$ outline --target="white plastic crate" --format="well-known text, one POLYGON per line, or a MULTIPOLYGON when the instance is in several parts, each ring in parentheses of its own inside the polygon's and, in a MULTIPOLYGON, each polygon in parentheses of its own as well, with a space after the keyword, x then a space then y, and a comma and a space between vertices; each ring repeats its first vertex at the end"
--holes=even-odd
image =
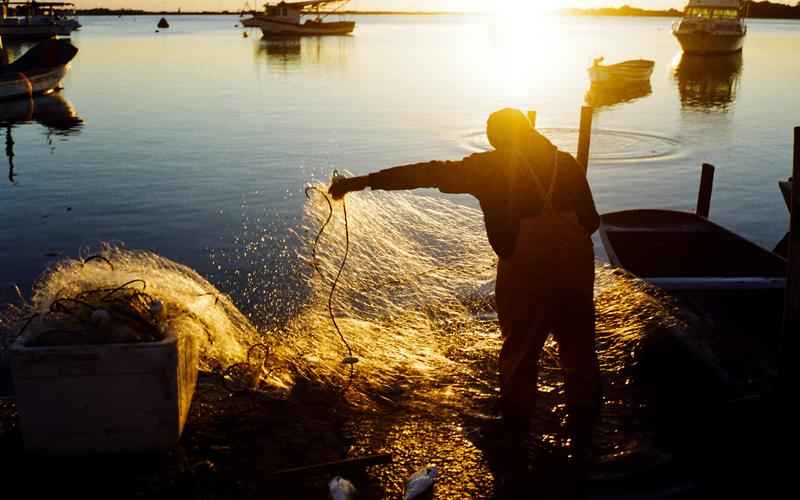
POLYGON ((12 347, 12 369, 22 436, 27 451, 51 453, 66 452, 109 452, 163 450, 174 446, 180 436, 187 418, 197 380, 198 348, 196 340, 190 335, 180 335, 173 330, 161 342, 49 347, 26 347, 27 336, 20 337, 12 347))

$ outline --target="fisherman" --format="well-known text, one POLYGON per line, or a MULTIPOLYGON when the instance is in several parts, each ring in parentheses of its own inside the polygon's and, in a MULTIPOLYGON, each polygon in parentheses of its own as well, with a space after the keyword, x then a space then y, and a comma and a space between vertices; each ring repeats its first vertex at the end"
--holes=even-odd
POLYGON ((548 336, 552 333, 559 344, 560 363, 565 377, 568 411, 568 426, 576 451, 588 453, 591 448, 591 432, 600 408, 600 383, 594 335, 594 257, 591 236, 599 227, 599 218, 584 170, 570 154, 561 152, 546 138, 535 130, 522 112, 514 109, 504 109, 491 115, 487 124, 487 136, 494 150, 472 155, 459 161, 436 161, 395 167, 367 175, 335 180, 329 191, 334 198, 369 187, 374 190, 402 190, 420 188, 436 188, 445 193, 466 193, 477 197, 482 208, 489 242, 499 258, 496 285, 496 305, 504 342, 500 354, 501 409, 504 422, 513 435, 527 434, 535 405, 539 357, 548 336))

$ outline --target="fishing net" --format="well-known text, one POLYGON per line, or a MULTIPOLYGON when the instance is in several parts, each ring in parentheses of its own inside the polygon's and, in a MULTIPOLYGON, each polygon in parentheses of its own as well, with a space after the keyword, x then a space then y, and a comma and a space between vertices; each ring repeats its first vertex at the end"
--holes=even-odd
MULTIPOLYGON (((235 364, 250 363, 248 353, 255 346, 265 347, 258 352, 269 369, 258 371, 254 388, 288 391, 300 377, 338 394, 354 407, 369 409, 381 404, 403 405, 416 411, 484 410, 498 395, 496 356, 501 340, 492 306, 493 282, 496 259, 487 241, 480 211, 441 197, 405 193, 363 192, 347 197, 347 225, 342 202, 328 203, 322 186, 309 192, 302 224, 289 235, 264 232, 242 250, 254 255, 282 247, 285 261, 304 293, 265 287, 259 276, 241 276, 250 301, 261 296, 265 311, 294 296, 303 298, 281 322, 244 316, 230 298, 192 270, 153 253, 106 246, 100 259, 62 261, 39 278, 26 314, 46 314, 59 302, 81 311, 70 299, 103 298, 111 290, 123 297, 160 301, 183 332, 196 336, 201 346, 201 368, 222 373, 235 364), (331 289, 348 250, 348 255, 333 295, 331 289)), ((630 370, 639 344, 648 332, 679 323, 671 305, 642 282, 598 264, 596 288, 598 347, 606 388, 607 408, 630 409, 633 405, 630 370)), ((540 387, 547 414, 560 423, 564 416, 563 383, 558 365, 557 346, 551 339, 543 351, 540 387)), ((280 272, 275 267, 260 272, 280 272)))

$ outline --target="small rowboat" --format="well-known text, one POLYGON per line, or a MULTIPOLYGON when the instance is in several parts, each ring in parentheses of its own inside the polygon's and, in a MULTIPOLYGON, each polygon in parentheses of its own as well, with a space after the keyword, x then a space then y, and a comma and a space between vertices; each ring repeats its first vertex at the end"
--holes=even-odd
POLYGON ((593 84, 608 85, 630 85, 636 83, 646 82, 650 80, 654 69, 655 62, 647 60, 633 60, 611 65, 602 65, 603 58, 597 58, 588 70, 590 79, 593 84))
POLYGON ((77 55, 78 49, 67 40, 48 40, 35 46, 20 58, 9 65, 0 67, 0 100, 11 99, 23 97, 28 98, 35 95, 49 92, 57 88, 66 75, 69 69, 69 62, 77 55))
POLYGON ((658 287, 671 292, 691 292, 781 290, 785 288, 787 263, 785 259, 714 223, 703 217, 692 213, 664 210, 630 210, 603 215, 600 232, 604 247, 612 265, 625 269, 658 287))

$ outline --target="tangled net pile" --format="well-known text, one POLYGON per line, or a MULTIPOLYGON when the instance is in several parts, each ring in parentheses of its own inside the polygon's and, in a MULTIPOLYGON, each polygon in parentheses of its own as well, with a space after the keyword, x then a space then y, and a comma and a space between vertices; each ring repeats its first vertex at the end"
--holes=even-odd
POLYGON ((246 358, 248 346, 258 341, 259 335, 248 319, 242 315, 229 299, 194 271, 184 266, 149 252, 127 250, 119 247, 105 246, 99 258, 62 260, 42 275, 35 285, 31 301, 11 307, 3 313, 4 328, 15 334, 31 329, 35 344, 50 345, 158 341, 170 327, 197 338, 202 348, 201 369, 216 371, 246 358), (97 321, 96 311, 106 311, 115 325, 111 328, 91 328, 97 321), (159 311, 151 310, 154 303, 164 308, 159 311))

